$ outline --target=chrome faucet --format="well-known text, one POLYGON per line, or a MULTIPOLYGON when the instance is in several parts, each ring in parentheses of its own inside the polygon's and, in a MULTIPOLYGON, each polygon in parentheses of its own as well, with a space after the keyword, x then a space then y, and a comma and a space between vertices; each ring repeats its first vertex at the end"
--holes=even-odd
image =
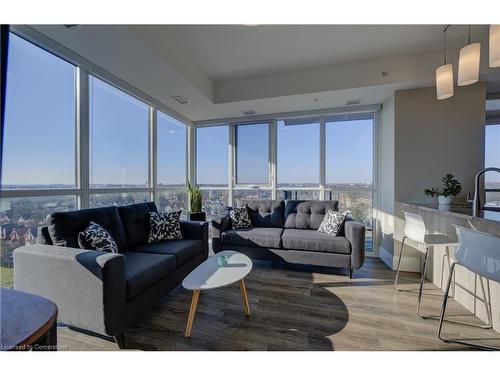
POLYGON ((475 179, 475 185, 473 202, 472 209, 472 215, 473 217, 477 217, 480 210, 481 210, 481 206, 479 194, 479 190, 480 178, 483 174, 487 172, 492 171, 499 173, 500 173, 500 168, 493 167, 489 167, 481 170, 476 174, 475 179))

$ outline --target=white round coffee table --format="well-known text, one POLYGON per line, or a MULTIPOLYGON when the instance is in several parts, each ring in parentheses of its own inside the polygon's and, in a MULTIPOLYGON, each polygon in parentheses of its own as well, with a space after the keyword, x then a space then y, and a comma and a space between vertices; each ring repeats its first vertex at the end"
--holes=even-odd
POLYGON ((193 292, 185 335, 186 337, 190 336, 200 292, 204 290, 219 288, 239 281, 241 294, 242 296, 245 314, 250 317, 250 309, 244 279, 252 269, 252 262, 249 257, 235 251, 227 250, 218 253, 206 260, 196 268, 183 280, 182 285, 185 289, 192 290, 193 292), (223 266, 218 266, 218 257, 224 255, 228 257, 227 265, 223 266))

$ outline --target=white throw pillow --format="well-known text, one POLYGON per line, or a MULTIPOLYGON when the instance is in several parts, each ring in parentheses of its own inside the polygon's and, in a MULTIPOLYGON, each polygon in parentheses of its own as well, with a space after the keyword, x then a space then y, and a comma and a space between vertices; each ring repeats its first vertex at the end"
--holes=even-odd
POLYGON ((332 236, 336 236, 341 227, 345 220, 348 214, 347 212, 342 212, 336 211, 329 209, 326 214, 318 230, 320 232, 326 233, 332 236))

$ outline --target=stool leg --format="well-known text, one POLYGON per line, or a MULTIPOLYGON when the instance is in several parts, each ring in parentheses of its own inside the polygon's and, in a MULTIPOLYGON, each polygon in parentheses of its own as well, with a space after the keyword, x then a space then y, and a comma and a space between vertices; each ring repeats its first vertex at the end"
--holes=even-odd
POLYGON ((397 286, 399 275, 400 269, 400 265, 405 241, 406 237, 403 237, 400 250, 400 253, 397 266, 397 271, 395 279, 395 289, 398 290, 398 284, 397 286))
MULTIPOLYGON (((488 320, 487 325, 485 328, 492 328, 492 322, 491 305, 490 300, 489 300, 485 290, 484 285, 483 277, 479 276, 482 292, 484 299, 484 304, 486 309, 487 317, 488 320)), ((489 287, 489 282, 488 285, 489 287)))
MULTIPOLYGON (((442 263, 441 276, 441 289, 443 286, 444 266, 444 261, 445 257, 446 257, 448 265, 448 269, 450 269, 451 265, 451 260, 449 252, 449 248, 450 247, 446 246, 445 252, 443 255, 442 263)), ((451 287, 452 289, 450 295, 451 298, 454 298, 455 292, 455 286, 454 279, 455 281, 455 276, 454 274, 453 279, 452 285, 451 287)))
POLYGON ((450 268, 450 273, 448 279, 447 285, 445 291, 442 304, 440 317, 438 327, 437 334, 438 338, 444 341, 448 341, 442 337, 441 333, 444 320, 445 312, 447 304, 448 297, 452 281, 455 268, 455 263, 452 263, 451 267, 450 268))
POLYGON ((420 309, 422 296, 423 288, 425 280, 426 268, 427 268, 428 258, 430 250, 430 246, 426 246, 426 251, 424 261, 423 270, 421 276, 419 291, 417 305, 417 315, 420 317, 424 318, 420 313, 420 309))

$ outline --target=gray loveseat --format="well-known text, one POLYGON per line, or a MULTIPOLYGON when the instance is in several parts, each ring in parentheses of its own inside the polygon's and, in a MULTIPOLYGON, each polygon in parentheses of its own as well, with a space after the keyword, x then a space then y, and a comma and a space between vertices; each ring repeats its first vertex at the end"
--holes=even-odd
POLYGON ((124 330, 145 314, 160 297, 179 285, 190 272, 208 257, 208 222, 181 221, 182 240, 170 240, 154 243, 148 243, 150 211, 157 211, 155 204, 151 202, 120 207, 110 207, 55 213, 48 218, 48 226, 39 228, 38 244, 19 248, 14 251, 14 289, 43 296, 55 302, 59 310, 59 321, 70 326, 115 338, 120 347, 124 346, 123 335, 124 330), (78 244, 78 233, 84 230, 91 220, 106 228, 119 247, 119 253, 107 253, 99 251, 79 249, 78 244))
POLYGON ((244 253, 253 259, 277 261, 333 267, 344 267, 349 269, 349 277, 352 277, 353 270, 361 267, 364 261, 365 253, 365 227, 361 224, 350 219, 346 220, 336 237, 317 231, 328 209, 338 210, 338 201, 266 200, 237 200, 237 206, 241 207, 246 206, 252 223, 252 228, 232 229, 231 218, 227 215, 219 217, 212 221, 212 246, 215 253, 225 250, 230 249, 244 253))

